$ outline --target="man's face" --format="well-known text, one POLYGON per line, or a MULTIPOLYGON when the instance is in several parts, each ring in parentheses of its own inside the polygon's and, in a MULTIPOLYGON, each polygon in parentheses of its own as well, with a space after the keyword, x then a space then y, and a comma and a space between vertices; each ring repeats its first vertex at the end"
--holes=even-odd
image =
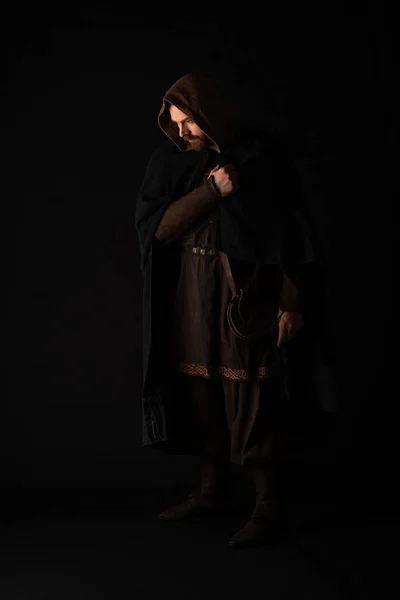
POLYGON ((188 143, 188 148, 199 152, 212 145, 212 142, 190 117, 173 105, 171 104, 169 108, 171 119, 178 127, 180 137, 188 143))

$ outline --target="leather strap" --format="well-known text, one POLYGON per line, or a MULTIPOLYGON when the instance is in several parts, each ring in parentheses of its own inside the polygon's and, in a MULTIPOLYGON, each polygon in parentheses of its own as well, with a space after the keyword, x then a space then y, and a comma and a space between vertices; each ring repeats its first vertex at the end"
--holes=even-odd
POLYGON ((232 298, 235 298, 237 295, 236 286, 232 274, 228 257, 225 253, 219 251, 219 255, 222 263, 225 270, 229 286, 232 292, 232 298))

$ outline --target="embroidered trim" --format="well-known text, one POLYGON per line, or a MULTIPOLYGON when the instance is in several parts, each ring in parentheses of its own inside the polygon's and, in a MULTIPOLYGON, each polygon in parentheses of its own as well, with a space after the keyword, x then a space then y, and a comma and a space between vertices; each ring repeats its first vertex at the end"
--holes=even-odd
MULTIPOLYGON (((192 376, 200 376, 208 378, 221 378, 239 381, 248 381, 250 378, 249 372, 242 369, 233 369, 228 367, 220 366, 215 370, 202 365, 182 363, 178 363, 176 366, 176 370, 182 373, 192 376)), ((280 371, 279 364, 277 361, 268 366, 262 366, 256 369, 255 376, 256 379, 264 379, 269 377, 278 375, 280 371)))

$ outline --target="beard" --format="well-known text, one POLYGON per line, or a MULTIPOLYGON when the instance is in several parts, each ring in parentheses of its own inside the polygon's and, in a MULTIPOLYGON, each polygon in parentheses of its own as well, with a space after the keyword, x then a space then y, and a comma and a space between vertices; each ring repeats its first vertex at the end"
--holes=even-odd
POLYGON ((186 144, 187 142, 188 149, 200 152, 205 150, 209 145, 208 138, 204 137, 205 138, 201 137, 195 136, 197 137, 185 138, 186 144))

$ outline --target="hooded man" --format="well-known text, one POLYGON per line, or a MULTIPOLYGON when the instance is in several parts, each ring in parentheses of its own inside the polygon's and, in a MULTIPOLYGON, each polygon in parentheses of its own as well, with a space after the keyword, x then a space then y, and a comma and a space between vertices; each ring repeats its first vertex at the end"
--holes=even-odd
POLYGON ((177 520, 201 512, 223 509, 228 499, 230 462, 248 469, 255 481, 255 506, 249 521, 229 541, 230 546, 239 547, 265 541, 278 522, 278 482, 279 466, 285 447, 285 398, 282 392, 282 362, 277 349, 304 328, 300 272, 317 262, 312 232, 301 210, 298 192, 290 176, 286 157, 265 132, 244 125, 214 82, 199 73, 189 73, 174 83, 164 96, 157 122, 167 139, 151 156, 137 201, 135 223, 140 245, 143 282, 143 445, 174 453, 194 454, 201 457, 200 485, 183 503, 167 508, 159 517, 165 520, 177 520))

